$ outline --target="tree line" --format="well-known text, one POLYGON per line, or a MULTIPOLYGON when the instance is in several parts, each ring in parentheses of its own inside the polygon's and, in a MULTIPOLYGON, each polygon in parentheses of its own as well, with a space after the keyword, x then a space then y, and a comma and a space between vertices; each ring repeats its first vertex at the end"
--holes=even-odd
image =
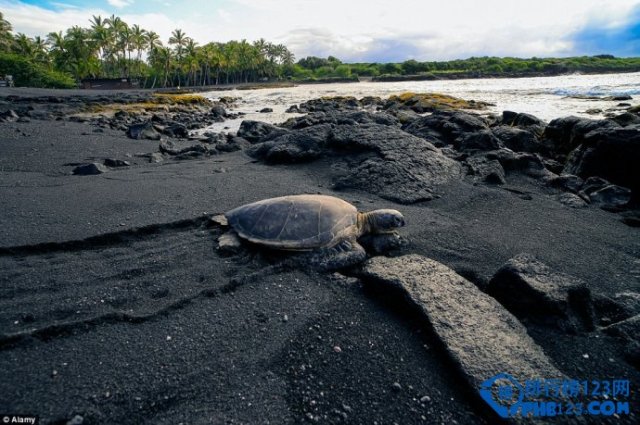
POLYGON ((554 75, 577 72, 627 72, 640 71, 640 58, 618 58, 608 55, 556 58, 473 57, 461 60, 420 62, 412 59, 399 63, 344 63, 335 57, 322 58, 311 56, 296 61, 293 53, 282 44, 275 44, 262 39, 250 43, 245 40, 222 43, 214 41, 201 46, 181 29, 174 30, 165 45, 157 33, 143 29, 138 25, 130 25, 115 15, 109 17, 93 16, 88 27, 73 26, 65 31, 53 32, 44 37, 29 37, 21 33, 14 34, 11 25, 0 12, 0 74, 13 74, 16 84, 49 87, 72 87, 85 78, 134 78, 144 87, 202 86, 275 80, 316 81, 341 79, 356 81, 358 77, 373 77, 381 80, 412 76, 426 78, 537 75, 554 75))
POLYGON ((294 63, 295 57, 284 45, 271 43, 263 39, 250 43, 245 40, 222 43, 212 42, 201 46, 181 29, 174 30, 165 46, 157 33, 143 29, 138 24, 130 25, 114 14, 110 17, 93 16, 88 27, 73 26, 65 31, 49 33, 46 38, 38 36, 32 38, 21 33, 13 34, 11 24, 5 20, 0 11, 0 54, 19 56, 14 58, 18 62, 29 61, 37 67, 51 71, 70 75, 77 81, 87 78, 133 78, 139 80, 144 87, 168 87, 225 84, 285 78, 292 75, 290 69, 294 63))

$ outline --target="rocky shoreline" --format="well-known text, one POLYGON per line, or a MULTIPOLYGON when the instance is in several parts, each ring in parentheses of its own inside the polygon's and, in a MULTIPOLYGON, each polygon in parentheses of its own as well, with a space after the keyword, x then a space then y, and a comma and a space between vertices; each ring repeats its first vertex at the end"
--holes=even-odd
MULTIPOLYGON (((43 423, 409 423, 494 423, 498 418, 477 395, 477 386, 497 373, 581 379, 624 378, 632 381, 631 414, 574 418, 577 423, 636 424, 640 400, 635 389, 640 379, 640 287, 638 229, 640 218, 640 114, 631 110, 600 121, 566 116, 546 122, 526 113, 479 114, 487 105, 436 94, 408 94, 387 98, 317 98, 289 108, 300 115, 278 125, 245 119, 236 134, 201 131, 212 123, 241 118, 231 97, 210 101, 197 95, 142 92, 92 93, 34 91, 33 95, 0 97, 1 197, 7 211, 0 220, 1 235, 0 403, 11 411, 37 414, 43 423), (208 217, 253 200, 296 193, 322 193, 342 197, 361 209, 392 208, 401 210, 409 223, 396 250, 384 256, 368 245, 369 260, 360 267, 329 274, 285 265, 286 255, 249 246, 233 254, 215 250, 220 231, 208 217)), ((551 423, 569 423, 560 416, 551 423)))

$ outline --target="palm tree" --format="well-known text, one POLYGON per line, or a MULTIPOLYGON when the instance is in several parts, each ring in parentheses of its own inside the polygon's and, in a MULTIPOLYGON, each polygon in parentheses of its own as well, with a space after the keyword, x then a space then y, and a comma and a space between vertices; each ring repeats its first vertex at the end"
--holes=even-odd
POLYGON ((14 52, 26 57, 30 59, 34 59, 34 50, 33 41, 29 37, 22 33, 15 34, 13 48, 14 52))
POLYGON ((78 80, 89 75, 95 75, 99 70, 99 62, 95 56, 95 44, 90 40, 90 31, 77 26, 72 26, 67 32, 64 38, 64 45, 68 55, 66 63, 66 68, 72 72, 78 80))
POLYGON ((160 40, 160 36, 155 32, 151 31, 147 31, 146 34, 146 47, 150 50, 148 51, 152 51, 156 48, 162 46, 162 42, 160 40))
POLYGON ((155 56, 157 63, 162 71, 163 75, 163 87, 167 87, 169 73, 172 66, 172 58, 173 60, 171 49, 167 47, 160 47, 155 50, 155 56))
POLYGON ((96 45, 97 55, 101 62, 103 68, 107 68, 105 66, 111 57, 112 46, 113 38, 107 26, 107 21, 100 16, 93 15, 91 21, 91 38, 96 45))
POLYGON ((2 12, 0 12, 0 51, 9 51, 13 43, 12 28, 10 23, 4 19, 2 12))
POLYGON ((146 30, 139 27, 140 26, 136 24, 131 27, 131 36, 132 46, 137 52, 136 58, 138 70, 138 77, 141 73, 142 51, 146 48, 147 44, 146 30))
POLYGON ((285 65, 292 65, 295 61, 295 57, 293 53, 291 52, 285 47, 284 50, 281 55, 282 64, 285 65))
POLYGON ((191 39, 180 29, 175 29, 172 33, 172 35, 169 40, 169 44, 175 45, 175 55, 177 63, 175 69, 174 77, 177 81, 177 85, 179 86, 181 77, 180 72, 183 65, 184 54, 184 50, 187 45, 191 39))
POLYGON ((68 53, 66 49, 65 40, 62 31, 57 32, 52 32, 47 35, 47 44, 49 47, 49 54, 52 60, 53 64, 56 69, 62 70, 65 68, 65 64, 68 53))
POLYGON ((44 63, 44 64, 49 63, 49 59, 47 49, 47 44, 46 40, 39 36, 33 37, 34 58, 37 62, 44 63))
POLYGON ((197 72, 200 66, 200 49, 195 41, 189 38, 187 43, 185 47, 185 69, 187 73, 187 87, 189 84, 189 76, 191 76, 191 85, 195 85, 197 77, 197 72))
POLYGON ((129 71, 126 60, 127 52, 130 48, 130 43, 131 39, 128 25, 119 17, 113 15, 104 21, 108 27, 110 36, 113 44, 112 49, 112 53, 114 55, 120 66, 120 77, 128 76, 129 71))
POLYGON ((182 59, 184 47, 186 46, 190 38, 186 36, 186 34, 180 29, 175 29, 172 34, 169 40, 169 44, 175 45, 176 57, 179 62, 182 59))

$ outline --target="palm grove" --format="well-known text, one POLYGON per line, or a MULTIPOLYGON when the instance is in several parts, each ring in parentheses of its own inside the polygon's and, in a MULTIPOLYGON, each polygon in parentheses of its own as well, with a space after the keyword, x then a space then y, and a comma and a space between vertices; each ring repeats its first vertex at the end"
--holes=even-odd
POLYGON ((252 43, 245 40, 222 43, 212 42, 201 46, 181 29, 174 30, 165 46, 157 33, 143 29, 138 25, 130 25, 114 15, 108 18, 93 16, 87 29, 76 25, 63 32, 52 32, 45 38, 38 36, 32 38, 20 33, 13 35, 11 25, 0 12, 0 74, 13 74, 17 85, 31 85, 49 87, 70 87, 83 78, 135 78, 145 87, 172 87, 247 82, 291 76, 294 71, 294 56, 283 44, 274 44, 261 39, 252 43))

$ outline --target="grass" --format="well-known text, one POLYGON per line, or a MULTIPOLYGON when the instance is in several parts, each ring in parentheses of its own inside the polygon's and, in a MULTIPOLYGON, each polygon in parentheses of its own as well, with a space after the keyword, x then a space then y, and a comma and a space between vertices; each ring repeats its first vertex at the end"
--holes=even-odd
POLYGON ((203 96, 189 93, 155 93, 147 100, 143 102, 127 103, 118 103, 95 105, 89 106, 84 112, 95 114, 102 113, 114 113, 121 110, 127 112, 135 112, 166 110, 172 106, 209 106, 212 102, 203 96))
POLYGON ((469 101, 456 97, 438 93, 423 93, 405 92, 401 94, 390 96, 389 100, 398 102, 410 107, 420 108, 426 111, 461 109, 482 109, 487 106, 481 102, 469 101))

